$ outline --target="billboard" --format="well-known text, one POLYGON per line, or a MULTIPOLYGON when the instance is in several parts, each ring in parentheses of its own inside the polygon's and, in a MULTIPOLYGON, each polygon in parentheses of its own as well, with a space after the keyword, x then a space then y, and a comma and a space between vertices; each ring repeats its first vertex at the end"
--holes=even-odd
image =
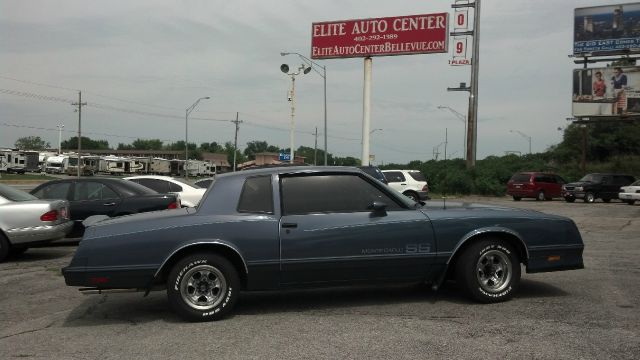
POLYGON ((586 54, 597 55, 612 55, 633 52, 640 52, 640 3, 623 4, 582 8, 576 8, 574 14, 574 55, 582 55, 586 54))
POLYGON ((640 115, 640 67, 634 66, 616 67, 577 69, 573 70, 573 88, 572 113, 574 117, 596 117, 628 115, 640 115))
POLYGON ((437 53, 448 53, 448 13, 433 14, 337 21, 312 23, 311 59, 342 58, 437 53))

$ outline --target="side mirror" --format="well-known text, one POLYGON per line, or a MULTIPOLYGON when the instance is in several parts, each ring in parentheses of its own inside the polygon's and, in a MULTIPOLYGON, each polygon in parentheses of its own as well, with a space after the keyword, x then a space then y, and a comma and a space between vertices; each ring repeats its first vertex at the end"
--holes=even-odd
POLYGON ((386 210, 387 204, 383 202, 378 201, 374 201, 368 208, 374 212, 377 213, 386 213, 386 210))

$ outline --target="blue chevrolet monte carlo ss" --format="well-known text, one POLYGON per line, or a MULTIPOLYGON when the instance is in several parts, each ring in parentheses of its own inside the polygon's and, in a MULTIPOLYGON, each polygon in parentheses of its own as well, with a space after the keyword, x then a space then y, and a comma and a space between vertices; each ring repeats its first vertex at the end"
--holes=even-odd
POLYGON ((81 291, 92 293, 129 290, 147 291, 166 289, 171 307, 184 318, 191 320, 213 320, 222 318, 232 310, 241 291, 330 286, 374 282, 401 282, 430 283, 435 289, 448 277, 455 279, 469 296, 480 302, 497 302, 509 299, 518 289, 522 263, 529 273, 583 268, 583 242, 575 223, 568 218, 527 210, 469 204, 423 205, 412 201, 356 168, 334 167, 288 167, 253 170, 219 176, 204 196, 198 207, 138 214, 104 220, 88 227, 72 261, 63 271, 67 285, 82 287, 81 291))

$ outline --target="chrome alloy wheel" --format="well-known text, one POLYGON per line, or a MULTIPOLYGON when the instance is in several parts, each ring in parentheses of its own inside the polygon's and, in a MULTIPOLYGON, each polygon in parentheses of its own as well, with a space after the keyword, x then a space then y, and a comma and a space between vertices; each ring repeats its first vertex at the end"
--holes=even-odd
POLYGON ((221 271, 210 265, 199 265, 189 270, 185 275, 180 286, 180 294, 185 303, 197 310, 207 310, 216 306, 222 301, 227 290, 227 282, 221 271))
POLYGON ((476 266, 476 273, 477 279, 482 289, 483 290, 489 293, 498 293, 504 290, 510 284, 512 275, 512 264, 507 254, 498 250, 490 250, 480 256, 476 266))

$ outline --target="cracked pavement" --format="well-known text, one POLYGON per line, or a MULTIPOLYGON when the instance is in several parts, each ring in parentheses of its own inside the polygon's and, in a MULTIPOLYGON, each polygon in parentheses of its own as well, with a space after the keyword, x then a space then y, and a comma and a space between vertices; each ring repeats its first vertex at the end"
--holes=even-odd
POLYGON ((316 358, 389 359, 414 358, 619 359, 636 359, 640 354, 640 205, 631 206, 618 202, 589 204, 525 200, 514 202, 507 198, 465 198, 465 200, 538 210, 571 217, 576 221, 585 241, 585 270, 523 275, 520 290, 513 300, 500 304, 482 305, 466 300, 451 282, 435 293, 427 287, 403 286, 368 287, 242 294, 234 314, 223 321, 207 323, 185 323, 169 310, 165 292, 154 292, 145 298, 139 293, 83 296, 76 289, 66 287, 58 269, 69 263, 75 246, 60 246, 31 249, 23 255, 0 264, 0 358, 60 359, 183 358, 219 357, 245 359, 316 358))

